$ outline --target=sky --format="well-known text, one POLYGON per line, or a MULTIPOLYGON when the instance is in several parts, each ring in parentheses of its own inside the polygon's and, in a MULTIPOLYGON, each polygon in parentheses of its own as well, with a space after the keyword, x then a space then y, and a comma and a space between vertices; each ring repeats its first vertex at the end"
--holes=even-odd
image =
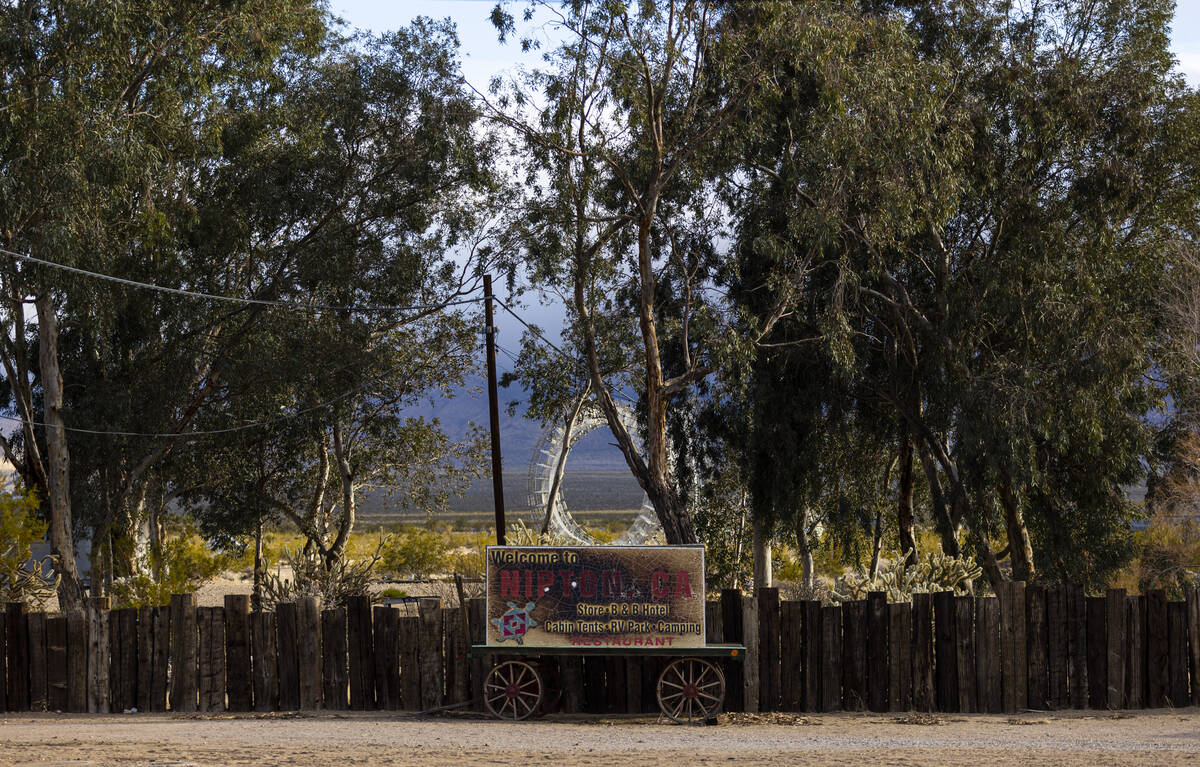
MULTIPOLYGON (((463 74, 471 85, 485 92, 491 79, 521 66, 536 67, 540 62, 540 51, 522 54, 517 44, 501 45, 489 18, 496 0, 330 0, 330 9, 353 27, 379 32, 408 25, 414 17, 450 18, 457 26, 461 49, 463 74)), ((1179 63, 1179 68, 1192 87, 1200 87, 1200 0, 1178 0, 1172 36, 1172 49, 1179 63)), ((522 314, 555 337, 562 319, 561 311, 549 306, 538 306, 534 301, 526 301, 522 314)), ((498 316, 499 342, 515 350, 518 346, 522 328, 508 317, 498 316)), ((505 299, 503 286, 497 283, 497 296, 505 299)), ((547 48, 552 41, 546 38, 547 48)))
MULTIPOLYGON (((423 15, 435 18, 450 18, 457 24, 464 57, 463 70, 466 77, 477 88, 484 89, 491 77, 512 67, 521 56, 516 45, 500 45, 489 19, 495 0, 329 0, 332 10, 353 26, 378 32, 407 25, 414 17, 423 15)), ((1193 87, 1200 87, 1200 0, 1177 0, 1177 8, 1172 37, 1172 49, 1178 59, 1180 69, 1193 87)), ((523 59, 526 64, 537 64, 537 54, 530 54, 523 59)))

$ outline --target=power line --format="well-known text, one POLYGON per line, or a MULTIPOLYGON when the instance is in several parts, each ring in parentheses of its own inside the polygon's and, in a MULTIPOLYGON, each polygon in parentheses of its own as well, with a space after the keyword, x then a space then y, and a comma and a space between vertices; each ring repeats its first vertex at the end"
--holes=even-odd
MULTIPOLYGON (((321 403, 288 414, 227 428, 181 432, 135 432, 91 429, 80 427, 63 426, 64 431, 94 435, 157 438, 181 438, 188 439, 193 437, 219 435, 251 430, 283 422, 295 420, 310 413, 330 407, 356 394, 365 392, 368 387, 362 386, 338 395, 321 403)), ((0 414, 0 419, 22 423, 27 423, 23 418, 0 414)), ((389 375, 402 369, 405 365, 399 365, 382 373, 380 377, 389 375)), ((29 425, 50 428, 47 423, 29 420, 29 425)))
POLYGON ((292 301, 241 297, 206 293, 142 282, 88 270, 38 258, 0 247, 0 252, 19 260, 125 286, 212 301, 278 307, 308 311, 391 312, 414 312, 435 310, 447 307, 477 303, 483 300, 482 296, 466 298, 431 304, 395 305, 374 305, 344 306, 320 304, 305 304, 292 301))
POLYGON ((506 303, 496 297, 495 301, 509 314, 532 333, 563 358, 575 364, 578 364, 578 359, 564 351, 552 342, 535 326, 526 321, 520 316, 506 303))

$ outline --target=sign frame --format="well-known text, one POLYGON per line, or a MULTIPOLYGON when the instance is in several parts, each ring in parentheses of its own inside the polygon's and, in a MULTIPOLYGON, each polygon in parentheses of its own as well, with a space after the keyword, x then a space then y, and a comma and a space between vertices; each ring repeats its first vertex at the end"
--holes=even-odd
MULTIPOLYGON (((682 653, 706 647, 705 582, 706 550, 702 544, 666 546, 607 545, 599 546, 487 546, 485 550, 485 581, 486 587, 484 645, 489 648, 511 648, 516 651, 622 649, 628 651, 669 649, 682 653), (504 565, 550 566, 567 567, 604 559, 608 555, 630 574, 628 588, 604 601, 586 601, 603 598, 599 590, 585 597, 578 583, 559 576, 552 581, 540 580, 531 591, 532 570, 514 585, 512 579, 505 579, 511 595, 519 588, 522 604, 501 596, 501 585, 493 581, 504 565), (542 606, 544 596, 536 593, 540 589, 545 594, 574 591, 568 599, 578 615, 581 604, 594 606, 598 619, 588 622, 589 631, 573 632, 543 628, 533 645, 523 641, 548 618, 559 625, 570 619, 562 615, 563 605, 542 606), (668 572, 662 562, 673 558, 684 561, 688 570, 668 572), (674 590, 671 597, 646 595, 638 580, 653 590, 674 590), (514 561, 502 562, 497 557, 502 552, 513 552, 514 561), (599 630, 594 624, 606 619, 610 630, 599 630), (500 598, 510 608, 501 615, 501 606, 493 601, 500 598), (543 634, 562 637, 560 642, 547 642, 543 634), (670 631, 645 630, 648 624, 655 627, 668 626, 670 631), (630 626, 641 630, 611 630, 614 621, 619 629, 630 626), (525 552, 530 559, 518 562, 519 552, 525 552), (645 562, 638 563, 638 554, 645 554, 645 562), (496 634, 509 631, 513 632, 500 638, 496 634), (633 573, 631 563, 641 567, 633 573), (681 585, 679 575, 687 576, 681 585), (686 561, 695 555, 698 560, 686 561)), ((564 573, 562 569, 537 573, 545 579, 545 572, 564 573)))

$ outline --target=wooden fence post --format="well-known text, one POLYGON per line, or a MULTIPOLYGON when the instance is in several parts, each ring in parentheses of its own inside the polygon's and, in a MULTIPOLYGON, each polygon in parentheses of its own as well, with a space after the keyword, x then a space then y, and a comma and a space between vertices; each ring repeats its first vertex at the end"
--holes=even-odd
POLYGON ((743 664, 743 711, 750 713, 758 713, 760 709, 759 697, 762 689, 760 676, 761 664, 755 660, 760 655, 759 632, 759 602, 756 598, 743 599, 742 632, 747 648, 747 660, 743 664))
POLYGON ((7 642, 6 611, 0 611, 0 713, 7 711, 7 642))
POLYGON ((1000 629, 1000 603, 997 597, 976 599, 976 660, 977 711, 985 713, 1000 713, 1003 708, 1003 676, 1001 667, 1002 645, 1000 629))
MULTIPOLYGON (((569 685, 566 698, 567 710, 572 711, 572 700, 576 702, 573 712, 582 711, 584 703, 582 695, 583 685, 583 673, 582 662, 576 658, 574 663, 567 664, 564 670, 564 684, 569 685)), ((486 638, 485 629, 487 619, 485 598, 473 598, 468 600, 470 644, 483 644, 486 638)), ((473 710, 484 711, 482 692, 484 678, 491 668, 491 659, 480 656, 473 656, 470 665, 472 698, 477 700, 473 710)))
POLYGON ((1026 706, 1028 698, 1028 670, 1026 624, 1025 583, 1020 581, 1013 581, 1002 584, 999 603, 1000 613, 1001 669, 1003 681, 1003 708, 1006 713, 1012 713, 1026 706))
POLYGON ((958 686, 959 699, 958 704, 958 711, 965 713, 977 711, 976 647, 974 619, 975 615, 975 598, 970 596, 955 597, 955 613, 957 646, 958 686))
POLYGON ((1107 708, 1115 710, 1125 708, 1125 694, 1127 611, 1126 593, 1124 589, 1108 589, 1106 596, 1106 652, 1107 708))
POLYGON ((88 692, 87 661, 89 650, 89 635, 86 613, 80 609, 67 613, 67 711, 74 713, 85 713, 88 708, 88 692))
POLYGON ((444 681, 443 674, 443 619, 440 598, 429 598, 419 600, 418 607, 421 629, 419 644, 421 673, 421 695, 422 709, 426 710, 442 706, 444 681))
MULTIPOLYGON (((723 628, 722 632, 725 643, 744 644, 743 605, 743 597, 739 589, 723 589, 720 596, 723 628)), ((744 711, 745 663, 733 663, 726 668, 726 711, 744 711)))
POLYGON ((373 609, 373 635, 376 708, 381 709, 399 710, 404 702, 400 685, 399 646, 399 614, 397 610, 386 605, 376 605, 373 609))
POLYGON ((1046 597, 1048 696, 1049 706, 1053 709, 1062 709, 1069 707, 1069 663, 1067 625, 1066 592, 1063 587, 1055 587, 1047 590, 1046 597))
POLYGON ((841 705, 844 710, 862 711, 867 704, 866 633, 866 601, 853 601, 842 604, 842 694, 841 705))
POLYGON ((333 608, 322 611, 323 694, 324 708, 334 710, 346 710, 348 706, 347 625, 346 611, 344 607, 333 608))
POLYGON ((110 693, 109 622, 111 617, 108 608, 108 597, 93 597, 86 600, 89 612, 88 621, 88 713, 109 713, 110 693))
POLYGON ((1028 676, 1027 707, 1034 710, 1049 710, 1048 634, 1046 588, 1036 585, 1028 585, 1026 591, 1027 670, 1028 676))
POLYGON ((252 710, 252 672, 249 595, 225 595, 224 600, 224 612, 226 651, 226 687, 228 699, 228 710, 235 712, 243 712, 252 710))
POLYGON ((115 612, 118 617, 119 633, 121 637, 120 654, 120 697, 117 710, 129 710, 137 707, 138 647, 138 608, 125 608, 115 612))
POLYGON ((276 605, 278 674, 278 706, 281 711, 293 711, 300 709, 299 666, 298 627, 298 608, 296 602, 281 602, 276 605))
POLYGON ((156 606, 152 609, 153 637, 153 647, 151 660, 150 705, 149 710, 158 712, 167 711, 170 654, 171 650, 171 626, 170 622, 171 612, 169 606, 156 606))
POLYGON ((1085 595, 1082 586, 1069 584, 1066 589, 1068 647, 1070 676, 1069 683, 1069 693, 1070 703, 1073 708, 1082 709, 1087 707, 1088 699, 1087 668, 1087 620, 1085 595))
POLYGON ((1188 589, 1187 594, 1188 653, 1191 684, 1191 705, 1200 706, 1200 589, 1193 587, 1188 589))
MULTIPOLYGON (((446 691, 451 703, 461 703, 470 700, 469 667, 467 656, 469 641, 461 616, 466 607, 461 606, 444 609, 446 632, 447 674, 446 691)), ((563 658, 560 658, 560 674, 565 678, 565 670, 561 670, 563 658)), ((398 704, 401 698, 397 696, 398 704)))
POLYGON ((68 634, 67 619, 64 615, 47 618, 47 710, 55 712, 69 711, 68 680, 68 634))
POLYGON ((933 712, 936 707, 936 697, 933 672, 933 607, 932 594, 912 594, 912 617, 913 635, 912 658, 913 693, 913 709, 923 712, 933 712))
POLYGON ((297 601, 299 677, 300 708, 307 710, 320 709, 322 696, 320 602, 316 596, 305 596, 297 601))
POLYGON ((1130 594, 1127 598, 1127 614, 1126 629, 1127 633, 1126 674, 1126 706, 1131 709, 1144 707, 1145 675, 1145 618, 1143 596, 1130 594))
POLYGON ((171 596, 170 613, 171 640, 170 645, 171 670, 170 705, 171 710, 181 712, 195 712, 197 708, 198 641, 196 608, 191 594, 176 594, 171 596))
POLYGON ((910 603, 887 604, 888 616, 888 636, 889 674, 888 687, 890 711, 906 711, 912 708, 912 609, 910 603))
POLYGON ((947 712, 957 712, 959 708, 959 685, 957 624, 954 593, 950 591, 943 591, 933 594, 934 618, 935 674, 936 710, 947 712))
POLYGON ((867 687, 868 709, 874 712, 885 712, 889 709, 888 700, 889 666, 888 659, 888 608, 885 592, 869 592, 866 604, 867 621, 866 628, 868 683, 867 687))
POLYGON ((5 629, 7 637, 7 710, 12 711, 27 711, 29 707, 29 677, 28 673, 29 655, 27 625, 27 617, 24 604, 20 602, 11 602, 6 604, 6 614, 5 629))
POLYGON ((1165 590, 1155 589, 1148 592, 1145 596, 1146 624, 1146 685, 1147 695, 1146 706, 1150 708, 1160 708, 1168 705, 1167 694, 1169 690, 1167 646, 1167 603, 1165 590))
POLYGON ((274 711, 280 708, 278 696, 278 630, 276 613, 259 611, 251 614, 252 648, 253 701, 255 711, 274 711))
POLYGON ((369 598, 364 596, 355 596, 347 599, 348 651, 348 663, 350 682, 350 705, 353 710, 369 710, 375 708, 373 635, 371 607, 369 598))
POLYGON ((201 711, 210 712, 220 712, 225 710, 225 658, 224 607, 197 607, 197 618, 199 629, 199 706, 201 711))
POLYGON ((401 616, 398 620, 398 644, 402 708, 413 712, 421 710, 420 634, 421 630, 419 616, 401 616))
POLYGON ((1100 710, 1106 708, 1108 695, 1107 668, 1107 629, 1106 624, 1107 600, 1103 597, 1088 597, 1086 601, 1088 700, 1089 708, 1100 710))
MULTIPOLYGON (((778 588, 759 588, 757 592, 758 616, 758 658, 759 698, 758 705, 760 711, 779 711, 781 698, 781 608, 778 588)), ((749 659, 753 662, 754 655, 749 659)))
POLYGON ((1187 646, 1187 604, 1182 601, 1172 601, 1167 604, 1168 631, 1167 642, 1169 688, 1167 694, 1169 705, 1179 708, 1188 706, 1190 701, 1186 644, 1187 646))
POLYGON ((27 619, 29 672, 29 698, 31 711, 45 711, 47 707, 48 695, 47 655, 46 642, 46 614, 42 612, 29 614, 27 619))
POLYGON ((841 703, 842 656, 841 637, 842 622, 841 617, 841 608, 837 606, 822 607, 822 623, 821 644, 822 648, 821 677, 822 711, 835 711, 840 709, 841 703))
POLYGON ((822 689, 822 611, 821 602, 814 600, 806 600, 802 602, 803 608, 803 666, 802 670, 804 691, 803 702, 803 710, 813 712, 823 710, 822 689))
POLYGON ((780 684, 781 700, 781 710, 792 712, 802 711, 803 704, 803 607, 801 602, 788 600, 780 603, 780 632, 781 636, 780 655, 781 680, 780 684))
POLYGON ((148 712, 152 710, 151 697, 153 682, 154 618, 154 607, 142 607, 138 609, 137 632, 136 689, 135 705, 139 712, 148 712))

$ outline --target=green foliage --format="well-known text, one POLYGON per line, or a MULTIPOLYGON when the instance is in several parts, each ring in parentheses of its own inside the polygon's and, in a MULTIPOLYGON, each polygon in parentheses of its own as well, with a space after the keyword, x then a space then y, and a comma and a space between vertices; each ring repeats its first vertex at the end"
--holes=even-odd
POLYGON ((159 549, 150 548, 137 562, 137 569, 130 575, 114 579, 110 596, 113 607, 134 607, 168 605, 172 594, 193 593, 203 585, 235 565, 236 555, 229 552, 214 551, 198 533, 194 521, 187 517, 172 515, 159 549))
POLYGON ((438 532, 417 528, 411 528, 403 532, 389 536, 386 543, 381 550, 381 569, 390 574, 404 578, 427 579, 436 574, 444 574, 448 562, 449 548, 446 536, 438 532))
POLYGON ((706 587, 711 593, 727 588, 740 588, 748 583, 752 576, 753 562, 752 539, 753 535, 752 520, 745 493, 737 481, 736 464, 729 464, 734 472, 725 472, 710 480, 698 498, 693 501, 692 513, 699 539, 705 544, 706 587))
MULTIPOLYGON (((782 62, 781 88, 759 133, 751 132, 738 193, 736 259, 726 273, 747 336, 776 320, 762 348, 747 354, 718 402, 728 438, 743 448, 756 516, 795 523, 816 508, 845 544, 863 512, 895 508, 889 469, 903 441, 914 445, 924 518, 935 523, 945 553, 958 554, 961 534, 985 564, 988 540, 1006 540, 1015 575, 1100 584, 1130 555, 1128 523, 1133 514, 1121 487, 1139 482, 1151 457, 1149 416, 1162 402, 1153 360, 1160 313, 1157 300, 1180 231, 1194 231, 1199 184, 1192 150, 1200 118, 1196 97, 1170 69, 1168 4, 1116 0, 1094 15, 1071 5, 931 2, 872 2, 862 16, 843 6, 845 35, 816 58, 803 46, 782 62), (854 57, 837 48, 841 40, 855 47, 854 57)), ((743 18, 770 34, 809 4, 756 4, 743 18)))
POLYGON ((1171 599, 1185 598, 1187 589, 1200 585, 1200 520, 1193 518, 1175 518, 1165 514, 1153 516, 1146 529, 1137 534, 1135 546, 1138 554, 1133 566, 1138 590, 1143 594, 1152 589, 1166 589, 1171 599))
POLYGON ((35 514, 39 504, 36 494, 29 491, 21 493, 8 490, 0 492, 0 603, 22 602, 36 609, 43 607, 56 590, 58 581, 57 576, 45 574, 53 567, 53 557, 48 555, 38 560, 32 559, 32 546, 45 538, 47 525, 35 514))

